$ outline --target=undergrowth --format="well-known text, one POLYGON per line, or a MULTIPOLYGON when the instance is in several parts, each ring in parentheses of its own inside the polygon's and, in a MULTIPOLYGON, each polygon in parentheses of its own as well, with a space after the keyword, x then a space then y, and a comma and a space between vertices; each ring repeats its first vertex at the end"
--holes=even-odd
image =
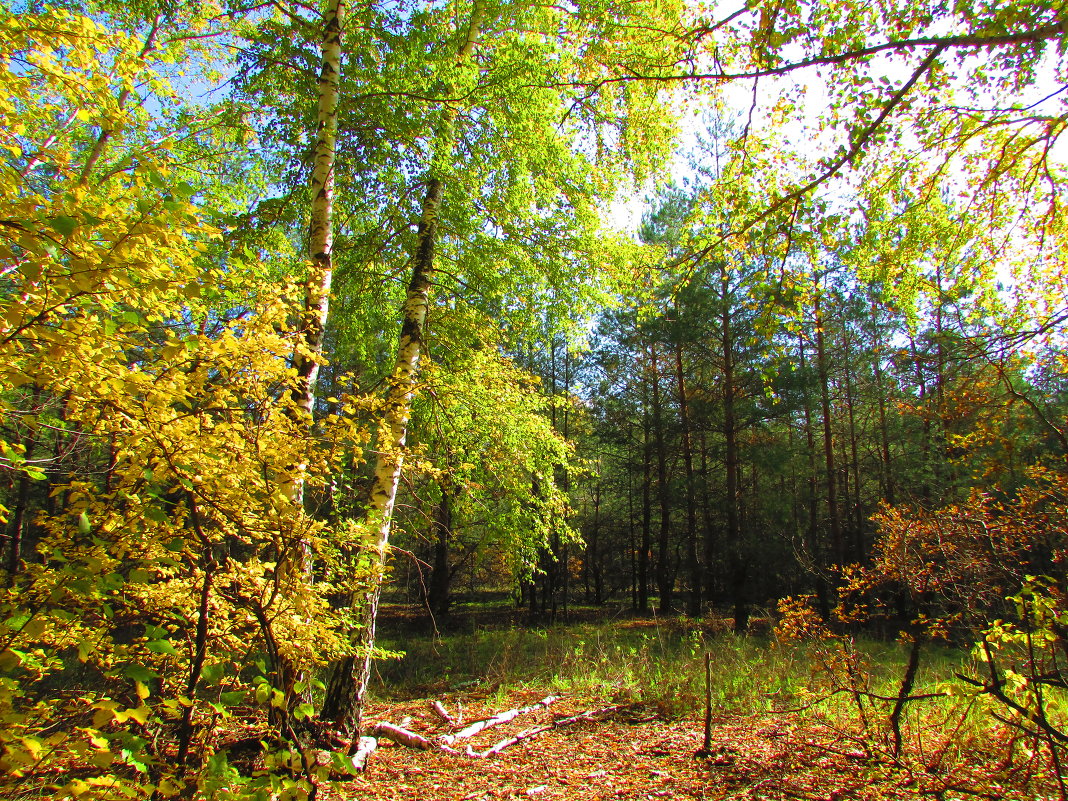
MULTIPOLYGON (((780 642, 768 635, 737 636, 710 632, 707 625, 685 619, 637 620, 558 625, 547 628, 488 628, 443 636, 406 636, 402 639, 382 638, 383 647, 403 652, 402 658, 377 663, 374 692, 384 698, 435 696, 469 692, 506 695, 526 688, 647 704, 669 717, 699 714, 705 708, 705 652, 712 655, 711 701, 714 712, 745 714, 791 710, 816 713, 820 669, 809 643, 780 642)), ((895 642, 868 640, 858 643, 869 670, 868 684, 874 694, 896 695, 907 650, 895 642)), ((958 650, 932 648, 920 673, 916 688, 934 688, 952 679, 966 655, 958 650)), ((823 704, 825 711, 852 702, 833 694, 823 704)))

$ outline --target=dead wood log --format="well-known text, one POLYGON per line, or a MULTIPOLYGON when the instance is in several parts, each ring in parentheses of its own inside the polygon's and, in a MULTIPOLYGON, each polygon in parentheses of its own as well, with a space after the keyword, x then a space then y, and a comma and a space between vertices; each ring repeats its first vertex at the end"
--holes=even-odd
POLYGON ((483 751, 476 751, 469 746, 464 750, 467 756, 475 758, 484 758, 497 753, 517 743, 544 733, 570 725, 583 720, 593 719, 598 717, 623 708, 623 705, 614 705, 598 710, 592 710, 556 720, 549 724, 525 729, 510 737, 501 740, 483 751))
POLYGON ((379 738, 385 738, 402 745, 419 750, 429 750, 435 747, 435 743, 420 734, 384 721, 376 724, 372 730, 373 736, 379 738))
POLYGON ((366 770, 368 760, 371 754, 376 750, 378 743, 377 738, 369 736, 359 737, 358 746, 351 758, 353 766, 356 770, 361 771, 366 770))
POLYGON ((527 707, 517 708, 498 713, 490 717, 471 724, 457 733, 444 735, 438 738, 438 742, 446 746, 451 745, 458 740, 469 738, 491 727, 508 722, 522 715, 547 707, 558 700, 558 696, 548 696, 540 701, 527 707))
POLYGON ((450 727, 456 725, 456 721, 448 712, 440 701, 435 700, 430 703, 431 709, 438 718, 446 725, 450 727))

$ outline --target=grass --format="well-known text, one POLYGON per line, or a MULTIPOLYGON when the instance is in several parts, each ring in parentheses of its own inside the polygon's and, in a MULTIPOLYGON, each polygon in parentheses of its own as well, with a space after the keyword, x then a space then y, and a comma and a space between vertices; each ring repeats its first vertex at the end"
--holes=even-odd
MULTIPOLYGON (((389 625, 383 627, 382 647, 405 652, 402 658, 377 663, 372 693, 381 700, 483 698, 494 708, 509 708, 521 693, 569 694, 585 700, 647 705, 661 718, 699 718, 705 707, 705 653, 711 654, 711 703, 716 716, 770 714, 806 729, 805 737, 825 738, 838 752, 917 777, 957 799, 956 788, 978 788, 991 797, 1068 799, 1050 776, 1063 771, 1056 752, 995 719, 991 713, 1006 714, 990 698, 969 693, 955 673, 976 673, 967 650, 927 644, 911 694, 926 697, 905 704, 896 739, 890 722, 908 658, 908 648, 897 642, 872 638, 844 638, 807 642, 781 642, 766 632, 736 638, 720 620, 626 618, 596 620, 538 628, 522 627, 483 608, 462 623, 467 629, 442 636, 390 634, 389 625), (1002 785, 1015 787, 1014 794, 1001 794, 1002 785)), ((1050 714, 1062 712, 1058 703, 1049 704, 1050 714)))
MULTIPOLYGON (((405 653, 400 659, 378 662, 375 694, 387 698, 438 696, 476 688, 488 694, 533 689, 650 704, 669 716, 693 714, 705 709, 704 653, 712 654, 711 702, 716 711, 750 714, 804 706, 821 687, 829 693, 828 677, 820 675, 812 645, 781 643, 768 635, 737 636, 716 632, 720 627, 701 621, 674 618, 665 620, 633 619, 533 628, 490 626, 445 636, 413 635, 398 637, 383 636, 380 645, 405 653)), ((906 657, 905 649, 896 643, 871 640, 859 643, 869 692, 881 695, 896 696, 906 657)), ((960 668, 964 654, 948 649, 930 649, 913 693, 931 692, 960 668)), ((835 697, 826 702, 833 706, 852 703, 851 699, 835 697)))

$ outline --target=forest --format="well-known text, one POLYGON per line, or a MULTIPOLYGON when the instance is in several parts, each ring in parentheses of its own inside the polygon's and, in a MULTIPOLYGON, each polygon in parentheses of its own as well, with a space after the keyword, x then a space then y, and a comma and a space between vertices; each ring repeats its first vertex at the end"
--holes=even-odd
POLYGON ((0 791, 6 799, 697 798, 724 799, 1068 799, 1068 216, 1068 7, 1048 0, 700 3, 695 0, 267 0, 20 0, 0 6, 0 791))

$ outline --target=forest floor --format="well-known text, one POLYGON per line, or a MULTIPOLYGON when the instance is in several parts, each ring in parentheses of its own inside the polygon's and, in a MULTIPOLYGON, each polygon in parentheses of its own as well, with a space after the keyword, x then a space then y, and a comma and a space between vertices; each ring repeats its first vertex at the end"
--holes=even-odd
POLYGON ((382 663, 381 696, 370 705, 365 720, 398 723, 431 739, 460 727, 460 720, 449 729, 429 707, 435 700, 467 724, 505 710, 535 704, 549 694, 560 695, 557 701, 456 744, 482 750, 521 731, 587 712, 603 712, 520 741, 488 757, 415 750, 382 739, 364 774, 320 788, 320 801, 363 799, 478 801, 493 799, 667 799, 844 801, 848 799, 1034 799, 1055 797, 1034 790, 1046 767, 1033 757, 1004 770, 1005 749, 971 742, 960 749, 957 735, 933 729, 940 747, 914 749, 895 765, 881 745, 850 734, 850 723, 836 712, 828 715, 757 711, 745 699, 771 687, 769 675, 784 669, 762 639, 742 640, 722 636, 723 622, 617 618, 590 623, 582 617, 537 635, 520 626, 515 611, 497 609, 463 621, 466 632, 421 641, 416 619, 394 606, 385 617, 407 656, 398 663, 382 663), (685 645, 693 640, 693 629, 705 630, 702 648, 712 650, 721 682, 737 673, 750 683, 714 709, 710 751, 701 754, 704 723, 697 687, 676 677, 699 672, 685 645), (625 688, 602 664, 621 659, 636 668, 625 688), (592 678, 599 672, 617 690, 612 693, 592 678), (572 672, 561 687, 561 674, 572 672))
MULTIPOLYGON (((980 776, 964 777, 958 769, 950 776, 893 765, 868 753, 854 740, 827 727, 782 716, 719 716, 713 720, 712 747, 707 755, 697 755, 703 741, 703 721, 692 719, 662 720, 654 709, 630 706, 593 720, 585 720, 523 741, 487 758, 414 750, 383 741, 365 773, 353 779, 323 787, 319 797, 325 801, 369 798, 382 799, 474 801, 493 799, 740 799, 807 799, 811 801, 842 801, 853 799, 975 798, 980 776)), ((484 732, 470 741, 477 751, 521 730, 598 707, 597 703, 567 697, 545 708, 484 732)), ((441 730, 426 701, 371 707, 371 720, 412 717, 411 728, 429 736, 441 730)), ((502 708, 471 700, 462 708, 467 721, 491 715, 502 708)), ((510 697, 516 706, 538 702, 535 693, 510 697)), ((1009 798, 1015 794, 1004 790, 979 796, 1009 798)))

